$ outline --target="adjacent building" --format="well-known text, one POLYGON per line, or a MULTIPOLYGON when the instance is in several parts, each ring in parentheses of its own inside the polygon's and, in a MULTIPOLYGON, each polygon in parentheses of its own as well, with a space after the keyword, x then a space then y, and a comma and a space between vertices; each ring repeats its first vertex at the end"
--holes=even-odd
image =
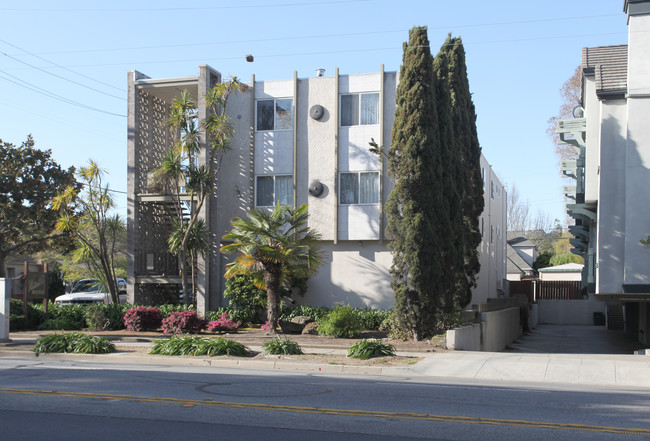
POLYGON ((627 45, 584 48, 582 52, 582 68, 583 76, 582 101, 574 112, 575 118, 557 122, 557 131, 563 140, 575 148, 577 159, 562 162, 562 171, 575 180, 575 185, 565 187, 565 194, 574 201, 567 205, 568 212, 575 220, 575 225, 569 228, 576 238, 571 240, 575 252, 583 256, 585 263, 582 280, 587 292, 608 303, 608 310, 617 311, 623 306, 626 330, 644 344, 650 343, 649 329, 650 271, 650 245, 641 243, 650 235, 650 126, 648 119, 650 112, 650 0, 625 0, 623 7, 628 19, 629 36, 627 45))
MULTIPOLYGON (((210 252, 199 261, 197 302, 200 312, 226 304, 223 298, 225 265, 232 256, 219 254, 220 242, 234 216, 244 217, 251 207, 273 207, 277 202, 296 206, 309 203, 310 226, 321 233, 326 263, 309 282, 307 295, 296 300, 300 303, 331 306, 342 301, 356 307, 390 308, 394 304, 389 272, 392 260, 385 231, 384 204, 392 188, 385 159, 368 151, 371 138, 387 149, 390 145, 398 72, 384 72, 383 68, 377 73, 341 76, 338 70, 326 77, 321 69, 314 78, 299 78, 295 72, 293 78, 277 81, 259 81, 253 76, 240 93, 231 95, 227 107, 235 133, 218 177, 216 190, 202 210, 213 238, 210 252)), ((204 93, 221 79, 221 74, 208 66, 201 65, 197 76, 167 79, 152 79, 136 71, 129 72, 128 167, 128 274, 129 300, 139 303, 153 303, 179 295, 178 262, 167 250, 168 213, 178 208, 172 197, 151 186, 151 174, 172 142, 166 125, 171 100, 187 89, 198 103, 199 120, 205 117, 204 93)), ((480 219, 483 241, 480 247, 482 269, 472 303, 483 303, 505 287, 505 264, 506 192, 485 158, 481 158, 485 195, 485 210, 480 219)))

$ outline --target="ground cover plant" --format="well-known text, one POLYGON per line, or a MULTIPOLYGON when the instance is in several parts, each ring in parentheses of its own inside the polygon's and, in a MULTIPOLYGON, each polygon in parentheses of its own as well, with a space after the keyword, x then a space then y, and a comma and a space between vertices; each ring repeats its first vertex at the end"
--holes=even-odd
POLYGON ((388 356, 395 356, 395 349, 392 345, 383 343, 382 341, 375 339, 364 339, 352 345, 348 351, 347 356, 350 358, 355 358, 363 360, 366 360, 373 357, 388 356))
POLYGON ((265 342, 262 346, 263 350, 266 354, 273 355, 299 355, 303 354, 303 352, 299 345, 288 338, 284 338, 278 335, 277 337, 269 341, 265 342))
POLYGON ((36 354, 43 353, 86 353, 99 354, 115 352, 115 346, 107 337, 98 337, 72 332, 73 333, 54 334, 39 338, 33 349, 36 354))
POLYGON ((168 339, 160 340, 155 343, 149 353, 157 355, 180 356, 186 355, 203 356, 217 356, 221 355, 244 356, 248 356, 250 352, 248 348, 242 344, 231 340, 220 337, 213 338, 207 337, 187 336, 181 337, 172 337, 168 339))

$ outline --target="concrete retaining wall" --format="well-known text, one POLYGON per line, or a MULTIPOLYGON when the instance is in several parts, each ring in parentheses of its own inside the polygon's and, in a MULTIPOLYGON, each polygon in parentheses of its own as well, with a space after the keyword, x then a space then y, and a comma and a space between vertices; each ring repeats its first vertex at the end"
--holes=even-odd
POLYGON ((11 279, 7 278, 0 278, 0 341, 8 341, 9 337, 10 309, 11 283, 11 279))
POLYGON ((447 349, 460 350, 496 352, 504 349, 521 335, 520 320, 520 307, 513 307, 501 310, 481 313, 481 323, 462 327, 447 331, 446 340, 447 349))
POLYGON ((593 325, 593 313, 596 312, 606 313, 606 303, 595 300, 538 300, 539 316, 539 323, 546 324, 571 325, 593 325))

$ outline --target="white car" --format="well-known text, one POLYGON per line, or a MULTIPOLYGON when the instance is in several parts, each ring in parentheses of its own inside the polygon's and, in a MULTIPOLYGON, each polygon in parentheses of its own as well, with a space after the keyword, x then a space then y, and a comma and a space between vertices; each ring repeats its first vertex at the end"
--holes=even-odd
MULTIPOLYGON (((61 305, 105 304, 112 303, 110 295, 98 279, 83 279, 76 283, 71 292, 55 298, 55 303, 61 305)), ((126 303, 126 281, 121 278, 117 278, 119 302, 126 303)))

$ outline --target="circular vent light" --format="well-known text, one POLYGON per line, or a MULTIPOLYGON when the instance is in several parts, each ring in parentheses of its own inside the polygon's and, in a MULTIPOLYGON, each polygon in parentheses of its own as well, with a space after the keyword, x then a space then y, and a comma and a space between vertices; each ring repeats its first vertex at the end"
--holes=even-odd
POLYGON ((315 105, 310 108, 310 115, 312 119, 318 120, 322 117, 324 113, 324 108, 320 105, 315 105))
POLYGON ((323 192, 324 191, 324 187, 322 183, 317 181, 314 181, 310 184, 309 189, 309 194, 315 197, 319 197, 323 192))

